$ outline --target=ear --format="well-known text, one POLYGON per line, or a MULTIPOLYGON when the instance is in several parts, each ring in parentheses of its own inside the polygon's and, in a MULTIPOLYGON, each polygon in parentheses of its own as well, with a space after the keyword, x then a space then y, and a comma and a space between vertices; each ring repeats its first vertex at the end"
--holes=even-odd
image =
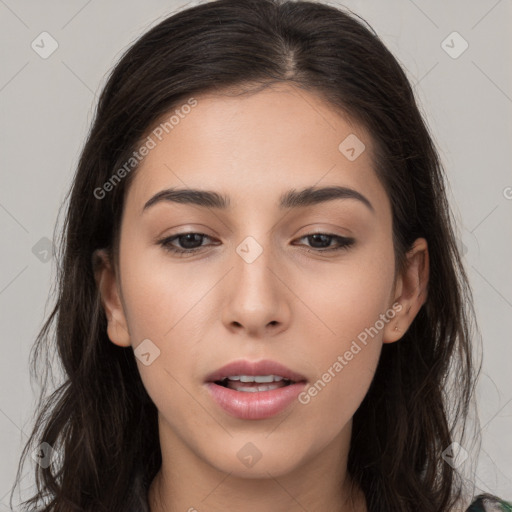
POLYGON ((95 250, 92 258, 95 280, 101 296, 101 300, 108 322, 107 333, 112 343, 123 347, 127 347, 131 345, 125 313, 122 302, 114 267, 106 250, 104 249, 95 250))
POLYGON ((418 238, 406 255, 407 259, 406 267, 397 280, 395 288, 395 299, 392 303, 401 305, 393 308, 396 313, 395 317, 385 326, 383 333, 383 343, 391 343, 400 339, 410 326, 420 309, 425 302, 428 294, 429 264, 428 244, 424 238, 418 238))

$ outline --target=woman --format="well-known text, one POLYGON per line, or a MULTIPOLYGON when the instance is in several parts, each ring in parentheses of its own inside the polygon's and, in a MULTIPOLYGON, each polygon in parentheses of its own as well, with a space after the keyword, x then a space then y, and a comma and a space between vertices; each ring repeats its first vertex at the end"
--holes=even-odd
POLYGON ((57 303, 39 336, 35 360, 48 340, 49 327, 56 321, 56 346, 67 379, 43 405, 30 442, 42 451, 36 474, 39 492, 25 504, 46 512, 83 511, 255 510, 420 511, 485 510, 486 506, 510 507, 487 496, 474 497, 463 476, 472 439, 465 427, 477 373, 471 350, 474 317, 470 290, 455 241, 439 158, 402 69, 378 38, 353 16, 320 3, 261 0, 220 0, 178 12, 147 32, 124 55, 107 82, 70 192, 57 303))

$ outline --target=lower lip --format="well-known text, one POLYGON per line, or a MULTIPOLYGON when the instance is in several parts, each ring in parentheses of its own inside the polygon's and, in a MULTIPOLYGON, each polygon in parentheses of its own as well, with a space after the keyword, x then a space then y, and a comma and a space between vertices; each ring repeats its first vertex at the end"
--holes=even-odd
POLYGON ((258 392, 245 392, 237 391, 211 382, 207 382, 206 385, 214 401, 229 414, 240 419, 252 420, 265 419, 276 415, 287 408, 297 397, 307 384, 304 382, 298 382, 278 389, 258 392))

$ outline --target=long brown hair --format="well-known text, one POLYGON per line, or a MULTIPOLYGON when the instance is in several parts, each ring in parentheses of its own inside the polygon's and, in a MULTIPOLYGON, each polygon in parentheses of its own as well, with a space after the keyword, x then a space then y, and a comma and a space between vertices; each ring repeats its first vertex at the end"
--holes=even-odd
POLYGON ((177 12, 148 31, 125 53, 111 73, 99 99, 95 119, 82 152, 70 192, 60 248, 56 304, 38 336, 31 358, 33 373, 44 373, 57 353, 64 378, 50 395, 46 394, 47 379, 45 374, 34 430, 22 454, 17 479, 29 449, 47 442, 58 456, 50 467, 36 466, 37 494, 23 504, 47 512, 148 510, 147 490, 161 463, 156 410, 141 381, 132 349, 115 346, 106 336, 107 323, 94 278, 92 252, 101 247, 117 255, 120 222, 126 192, 137 169, 136 165, 106 194, 95 194, 130 157, 155 121, 195 94, 241 88, 252 90, 276 82, 290 82, 317 95, 368 129, 377 148, 374 167, 392 203, 393 238, 397 267, 401 271, 406 252, 417 237, 425 237, 429 245, 430 273, 428 298, 400 342, 385 344, 371 388, 354 417, 348 470, 364 492, 369 511, 403 512, 407 511, 440 512, 451 511, 461 494, 461 477, 440 455, 454 441, 455 426, 463 434, 477 374, 470 349, 477 332, 471 292, 460 256, 440 160, 403 69, 374 32, 353 14, 317 2, 273 0, 217 0, 177 12))

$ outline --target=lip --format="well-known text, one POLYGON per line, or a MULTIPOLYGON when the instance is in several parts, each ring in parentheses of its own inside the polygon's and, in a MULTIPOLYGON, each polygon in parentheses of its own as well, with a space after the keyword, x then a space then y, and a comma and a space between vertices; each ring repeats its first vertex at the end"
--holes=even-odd
POLYGON ((274 361, 266 360, 255 362, 244 360, 239 360, 228 364, 211 374, 206 379, 205 384, 212 399, 227 413, 240 419, 251 420, 266 419, 278 414, 287 408, 297 397, 306 386, 307 380, 304 376, 274 361), (284 387, 272 390, 257 392, 243 392, 228 388, 215 383, 215 382, 234 375, 279 375, 294 382, 284 387))
POLYGON ((205 384, 213 400, 227 413, 237 418, 247 420, 259 420, 269 418, 279 413, 287 408, 297 397, 306 386, 306 382, 302 381, 275 390, 256 392, 241 392, 210 382, 205 384))
POLYGON ((266 375, 278 375, 294 382, 307 381, 306 377, 294 371, 275 361, 269 360, 264 360, 253 362, 246 360, 236 360, 215 371, 206 378, 206 382, 212 383, 223 379, 230 376, 243 375, 251 376, 266 375))

